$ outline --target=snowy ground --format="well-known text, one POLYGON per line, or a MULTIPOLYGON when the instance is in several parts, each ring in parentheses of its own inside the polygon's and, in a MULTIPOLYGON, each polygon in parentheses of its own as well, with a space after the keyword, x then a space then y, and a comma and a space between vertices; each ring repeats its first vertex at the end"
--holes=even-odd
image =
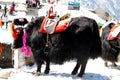
MULTIPOLYGON (((36 65, 31 66, 33 67, 25 66, 21 67, 23 68, 17 69, 10 69, 8 70, 13 72, 9 75, 11 76, 6 79, 3 80, 120 80, 120 70, 119 72, 120 66, 117 67, 113 69, 112 67, 111 69, 111 64, 109 64, 109 68, 104 67, 104 61, 100 58, 93 60, 90 59, 88 62, 85 73, 82 78, 76 76, 76 75, 74 76, 70 74, 76 63, 75 62, 75 61, 66 62, 65 64, 61 65, 55 65, 51 63, 51 67, 50 74, 47 75, 43 73, 44 71, 45 65, 42 66, 42 72, 40 76, 35 76, 31 73, 35 72, 36 68, 36 65)), ((1 72, 3 69, 0 70, 0 71, 1 72)), ((120 65, 119 63, 118 65, 120 65)))

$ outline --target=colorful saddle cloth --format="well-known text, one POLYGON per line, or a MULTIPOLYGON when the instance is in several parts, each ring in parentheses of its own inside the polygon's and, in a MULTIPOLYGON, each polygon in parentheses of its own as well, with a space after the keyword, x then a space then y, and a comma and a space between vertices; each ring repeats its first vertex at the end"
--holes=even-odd
POLYGON ((112 40, 116 38, 118 38, 118 36, 120 33, 120 26, 116 27, 118 26, 113 26, 115 27, 111 27, 113 28, 111 29, 109 34, 107 40, 112 40))

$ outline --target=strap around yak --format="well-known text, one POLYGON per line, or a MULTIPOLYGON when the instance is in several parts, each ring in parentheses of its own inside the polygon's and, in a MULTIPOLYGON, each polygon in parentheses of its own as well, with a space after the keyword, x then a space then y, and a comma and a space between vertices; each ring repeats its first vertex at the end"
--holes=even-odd
POLYGON ((22 41, 23 39, 23 45, 20 51, 22 52, 26 52, 26 57, 30 57, 30 52, 29 48, 26 44, 26 38, 27 34, 25 28, 23 31, 22 41))

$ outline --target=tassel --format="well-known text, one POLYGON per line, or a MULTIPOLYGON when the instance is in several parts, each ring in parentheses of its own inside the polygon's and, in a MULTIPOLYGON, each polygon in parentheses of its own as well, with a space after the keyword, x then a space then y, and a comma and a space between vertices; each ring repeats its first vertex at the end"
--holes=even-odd
POLYGON ((30 57, 30 52, 29 48, 26 44, 26 36, 27 34, 25 28, 23 31, 24 33, 22 37, 23 41, 23 45, 20 51, 23 53, 24 52, 26 52, 26 57, 30 57))

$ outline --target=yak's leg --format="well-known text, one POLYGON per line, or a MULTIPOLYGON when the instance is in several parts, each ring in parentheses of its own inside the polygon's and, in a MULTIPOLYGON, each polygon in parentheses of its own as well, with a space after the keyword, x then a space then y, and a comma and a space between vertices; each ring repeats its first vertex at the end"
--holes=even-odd
POLYGON ((47 54, 45 59, 46 63, 46 67, 44 73, 47 74, 49 73, 50 69, 50 59, 48 55, 47 54))
POLYGON ((77 60, 77 63, 71 74, 74 75, 77 73, 80 66, 80 64, 77 60))
POLYGON ((118 65, 114 62, 112 62, 112 67, 116 67, 118 65))
POLYGON ((107 66, 108 68, 108 61, 106 59, 104 64, 106 68, 107 66))
POLYGON ((44 62, 44 61, 41 57, 42 52, 40 51, 42 50, 36 50, 38 49, 31 48, 31 49, 33 53, 34 59, 36 63, 37 67, 37 70, 35 74, 33 75, 38 76, 41 74, 41 67, 44 62))
POLYGON ((79 72, 78 77, 82 77, 85 71, 86 65, 87 64, 87 60, 86 60, 82 62, 81 65, 80 74, 79 72))
POLYGON ((33 75, 38 76, 39 76, 41 72, 41 67, 43 63, 43 61, 39 61, 39 63, 37 63, 37 72, 33 75))

